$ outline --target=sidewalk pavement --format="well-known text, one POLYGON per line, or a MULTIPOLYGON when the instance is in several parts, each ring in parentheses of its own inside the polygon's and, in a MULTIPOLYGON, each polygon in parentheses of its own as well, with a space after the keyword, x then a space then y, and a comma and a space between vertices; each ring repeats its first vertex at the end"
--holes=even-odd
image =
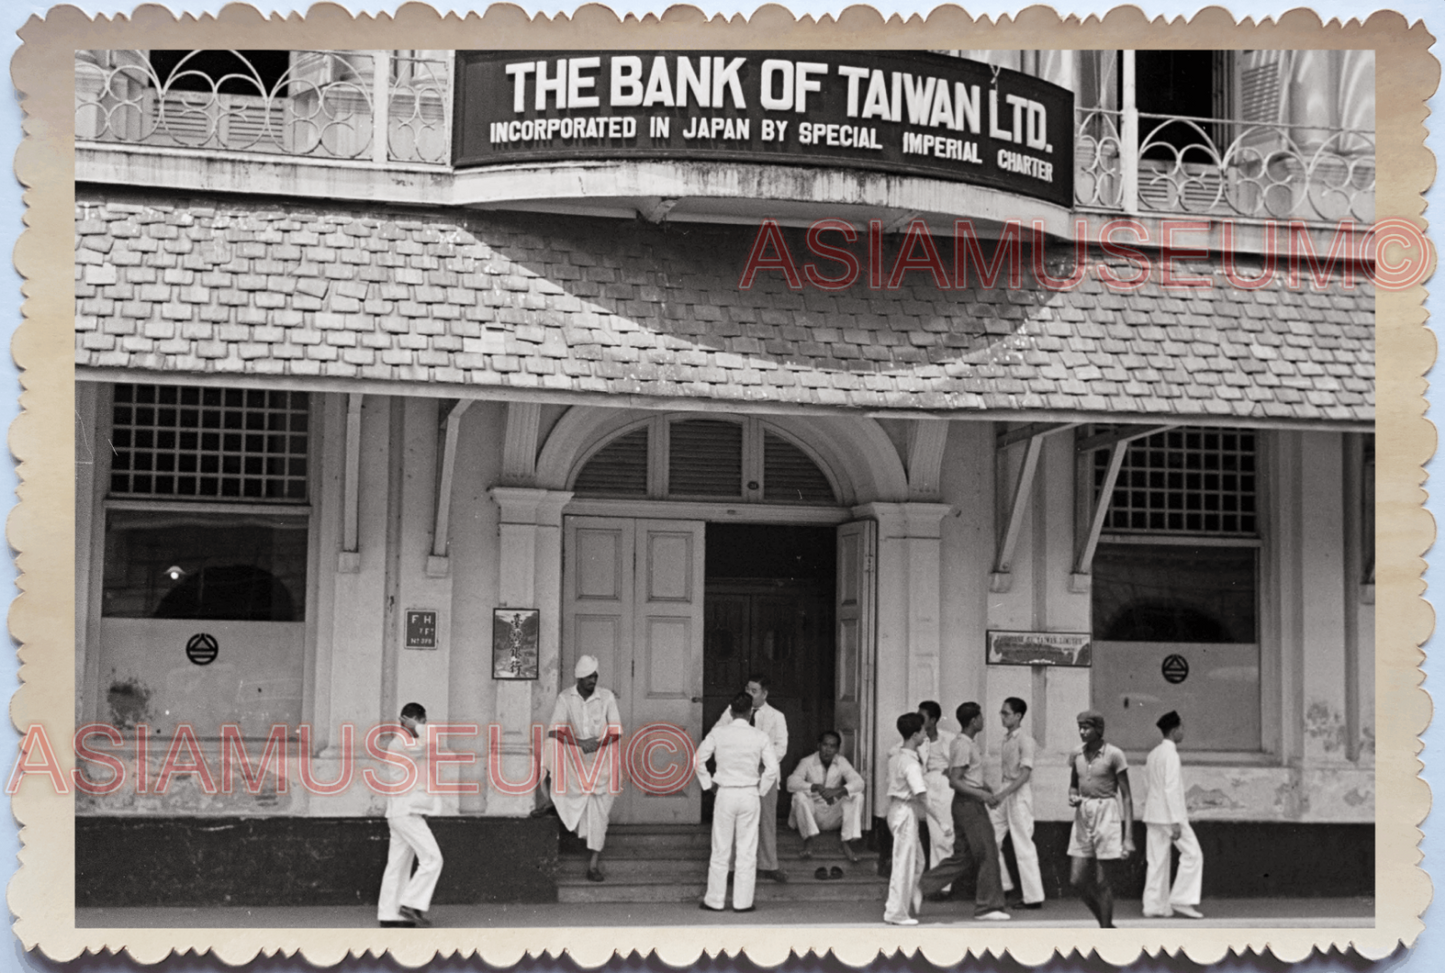
MULTIPOLYGON (((755 912, 745 914, 702 912, 692 903, 588 904, 585 908, 570 904, 446 905, 434 907, 429 916, 438 928, 557 927, 598 926, 804 925, 838 927, 882 926, 880 902, 793 902, 759 903, 755 912)), ((126 907, 77 909, 76 928, 376 928, 375 905, 303 907, 126 907)), ((1371 928, 1374 924, 1374 898, 1207 899, 1199 906, 1206 919, 1143 919, 1139 900, 1118 900, 1115 923, 1121 927, 1306 928, 1371 928)), ((1088 928, 1097 925, 1080 900, 1049 900, 1038 910, 1014 909, 1008 927, 1088 928)), ((924 903, 921 925, 974 926, 971 902, 924 903)))

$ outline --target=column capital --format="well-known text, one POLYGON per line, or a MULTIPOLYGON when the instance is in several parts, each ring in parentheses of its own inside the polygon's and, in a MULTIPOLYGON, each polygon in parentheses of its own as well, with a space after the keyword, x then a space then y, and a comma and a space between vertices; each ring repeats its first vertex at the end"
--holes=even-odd
POLYGON ((563 507, 570 501, 573 495, 571 491, 558 491, 527 487, 494 486, 488 491, 501 510, 501 522, 505 524, 560 526, 563 507))
POLYGON ((855 517, 876 519, 879 523, 880 537, 902 537, 939 538, 941 534, 941 520, 953 510, 952 505, 925 501, 899 502, 872 502, 853 507, 851 512, 855 517))

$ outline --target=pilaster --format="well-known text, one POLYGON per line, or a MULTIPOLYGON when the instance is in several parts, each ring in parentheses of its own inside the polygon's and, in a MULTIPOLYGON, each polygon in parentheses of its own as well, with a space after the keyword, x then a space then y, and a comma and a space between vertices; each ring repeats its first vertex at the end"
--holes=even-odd
MULTIPOLYGON (((530 727, 559 684, 562 510, 572 493, 524 487, 496 486, 489 493, 500 509, 498 554, 499 562, 498 608, 539 608, 539 679, 534 681, 495 680, 495 719, 501 730, 500 768, 506 780, 525 780, 532 768, 530 727)), ((494 816, 523 816, 533 808, 530 795, 511 796, 489 793, 485 813, 494 816)))

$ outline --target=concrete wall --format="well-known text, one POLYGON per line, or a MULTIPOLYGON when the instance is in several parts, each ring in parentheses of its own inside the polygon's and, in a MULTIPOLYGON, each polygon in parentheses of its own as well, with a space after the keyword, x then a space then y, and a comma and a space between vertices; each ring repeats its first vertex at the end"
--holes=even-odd
MULTIPOLYGON (((546 491, 492 492, 502 478, 509 406, 475 402, 460 419, 446 559, 434 558, 433 531, 444 400, 369 396, 362 401, 358 549, 350 558, 341 550, 347 396, 319 396, 304 719, 312 726, 309 774, 322 784, 342 778, 342 728, 350 724, 358 751, 367 729, 413 698, 427 706, 433 723, 475 724, 479 735, 450 737, 447 748, 476 757, 442 776, 475 785, 477 792, 449 799, 462 814, 512 815, 525 812, 531 801, 487 794, 486 727, 504 723, 507 776, 525 776, 529 723, 547 719, 558 682, 556 621, 560 591, 560 507, 545 515, 546 491), (543 677, 535 683, 503 683, 491 679, 491 610, 500 605, 542 607, 555 629, 544 634, 543 677), (438 611, 437 649, 403 649, 404 611, 412 607, 438 611)), ((885 652, 879 660, 878 747, 886 752, 893 716, 931 695, 948 713, 962 700, 979 700, 987 717, 984 741, 994 761, 1001 732, 995 715, 1004 696, 1017 695, 1031 702, 1025 725, 1040 743, 1034 802, 1040 820, 1068 821, 1066 755, 1078 742, 1072 717, 1090 704, 1091 670, 985 665, 986 630, 1090 631, 1090 595, 1070 589, 1075 529, 1074 436, 1065 431, 1046 438, 1006 591, 989 591, 989 577, 1023 445, 997 454, 994 422, 951 422, 937 473, 940 503, 876 504, 878 515, 891 520, 882 565, 937 554, 937 597, 915 590, 926 578, 879 585, 885 652), (898 652, 908 652, 909 666, 893 664, 898 652), (936 642, 935 656, 919 640, 936 642)), ((1268 433, 1265 440, 1265 545, 1261 557, 1263 748, 1259 753, 1185 760, 1191 813, 1219 820, 1367 822, 1373 819, 1373 609, 1357 579, 1362 559, 1351 507, 1360 500, 1347 475, 1359 448, 1340 433, 1268 433)), ((291 787, 251 795, 236 781, 230 794, 205 795, 195 774, 180 773, 168 794, 81 795, 81 813, 362 815, 380 812, 383 800, 359 783, 330 796, 302 788, 292 739, 291 787)), ((77 656, 77 717, 103 712, 92 634, 77 656)), ((98 561, 95 530, 77 531, 77 566, 98 561)), ((98 429, 97 395, 87 388, 78 401, 83 421, 98 429)), ((884 427, 901 456, 910 448, 907 428, 896 423, 884 427)), ((147 756, 152 780, 165 758, 164 741, 147 756)), ((77 631, 98 631, 82 600, 77 631)), ((213 770, 220 766, 215 743, 201 743, 213 770)), ((559 413, 549 409, 536 421, 551 428, 559 413)), ((93 508, 81 511, 78 527, 96 519, 93 508)), ((1136 797, 1142 801, 1142 772, 1135 771, 1136 797)))

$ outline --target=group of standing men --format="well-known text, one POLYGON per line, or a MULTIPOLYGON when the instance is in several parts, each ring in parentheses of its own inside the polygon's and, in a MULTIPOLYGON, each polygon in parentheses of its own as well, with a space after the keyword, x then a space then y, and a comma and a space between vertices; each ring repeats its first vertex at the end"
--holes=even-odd
MULTIPOLYGON (((893 836, 892 871, 884 918, 890 924, 915 925, 923 898, 941 898, 967 871, 975 871, 975 919, 1008 920, 1004 895, 1012 886, 1000 849, 1004 835, 1011 837, 1019 870, 1023 908, 1039 908, 1045 898, 1033 836, 1032 779, 1036 743, 1021 725, 1028 707, 1019 697, 1008 697, 1002 704, 1001 787, 996 791, 984 781, 983 711, 977 702, 962 703, 955 712, 961 733, 940 728, 941 706, 930 700, 895 721, 902 741, 889 752, 886 819, 893 836), (919 827, 927 822, 927 870, 919 827)), ((777 862, 776 813, 781 761, 788 747, 784 714, 767 704, 768 678, 754 673, 701 743, 695 755, 695 774, 704 792, 716 788, 707 888, 700 909, 723 910, 729 873, 733 874, 733 911, 752 912, 756 876, 787 881, 777 862)), ((1115 870, 1133 851, 1133 806, 1124 751, 1104 741, 1103 714, 1088 709, 1076 717, 1081 745, 1070 754, 1069 804, 1075 809, 1069 844, 1070 880, 1102 928, 1112 928, 1115 870)), ((1156 722, 1164 738, 1148 757, 1145 814, 1148 865, 1143 912, 1146 917, 1186 916, 1198 919, 1203 854, 1187 820, 1177 744, 1184 737, 1181 717, 1170 711, 1156 722), (1171 844, 1182 854, 1177 879, 1169 886, 1171 844)), ((377 911, 382 926, 423 926, 442 865, 442 855, 424 817, 439 812, 437 797, 417 785, 388 796, 389 853, 377 911)), ((830 730, 820 737, 818 752, 803 759, 787 781, 793 802, 789 821, 804 837, 802 857, 810 857, 810 840, 822 830, 838 829, 849 860, 859 860, 850 843, 861 836, 863 778, 838 753, 840 737, 830 730)), ((620 715, 614 694, 598 685, 598 660, 584 654, 574 668, 574 682, 556 701, 548 735, 589 755, 620 742, 620 715)), ((608 759, 595 759, 588 774, 562 772, 564 788, 533 815, 554 812, 589 848, 588 880, 604 881, 600 863, 613 798, 608 759)), ((422 763, 424 779, 426 709, 414 702, 405 706, 387 748, 422 763)), ((543 751, 542 770, 555 779, 554 745, 543 751)))
MULTIPOLYGON (((984 725, 981 706, 971 701, 958 706, 955 715, 962 729, 957 735, 938 727, 942 709, 931 700, 896 720, 902 742, 890 751, 887 820, 893 835, 893 862, 884 921, 899 925, 915 925, 923 898, 944 898, 952 884, 971 870, 975 873, 975 919, 1008 920, 1004 895, 1012 885, 1000 851, 1004 835, 1012 838, 1019 871, 1023 908, 1039 908, 1044 898, 1037 851, 1033 843, 1032 781, 1035 741, 1020 728, 1028 704, 1009 696, 999 713, 1006 734, 1001 749, 1001 787, 995 792, 983 779, 983 750, 976 740, 984 725), (924 871, 919 823, 927 821, 931 867, 924 871)), ((1069 844, 1070 881, 1102 928, 1113 928, 1114 894, 1119 864, 1133 853, 1133 806, 1124 751, 1104 741, 1104 717, 1088 709, 1076 717, 1081 745, 1070 754, 1069 804, 1075 809, 1069 844)), ((1156 721, 1163 737, 1147 761, 1148 786, 1144 818, 1147 828, 1147 873, 1143 914, 1151 919, 1176 914, 1198 919, 1203 856, 1187 819, 1177 746, 1183 735, 1182 719, 1172 711, 1156 721), (1171 844, 1181 852, 1180 869, 1172 888, 1169 884, 1171 844)))

